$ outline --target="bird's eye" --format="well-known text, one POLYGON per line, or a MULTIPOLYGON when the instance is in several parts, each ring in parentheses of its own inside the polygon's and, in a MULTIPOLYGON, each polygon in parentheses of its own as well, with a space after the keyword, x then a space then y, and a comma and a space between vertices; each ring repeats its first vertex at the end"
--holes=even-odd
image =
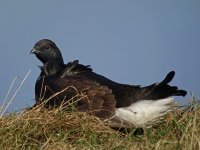
POLYGON ((49 49, 50 49, 50 46, 48 45, 44 48, 49 49))

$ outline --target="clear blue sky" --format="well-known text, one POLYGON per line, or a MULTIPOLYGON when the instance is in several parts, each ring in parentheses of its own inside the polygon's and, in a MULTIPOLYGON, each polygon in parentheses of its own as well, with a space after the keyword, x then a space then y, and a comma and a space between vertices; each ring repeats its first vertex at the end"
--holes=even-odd
MULTIPOLYGON (((23 79, 29 69, 33 69, 31 73, 10 106, 9 111, 19 110, 24 107, 33 105, 34 101, 34 90, 35 82, 39 74, 39 70, 37 66, 42 64, 34 56, 29 54, 31 49, 36 42, 41 39, 46 38, 53 40, 62 51, 65 62, 77 59, 82 63, 93 67, 94 71, 110 78, 117 82, 133 84, 148 85, 162 80, 169 71, 176 70, 176 76, 171 84, 178 86, 194 93, 194 95, 200 96, 200 63, 199 59, 200 55, 200 0, 150 0, 103 0, 99 1, 89 0, 62 0, 58 1, 52 0, 36 0, 32 1, 22 0, 17 1, 5 0, 1 0, 0 5, 0 45, 1 49, 0 62, 0 104, 2 103, 14 77, 18 76, 23 79)), ((18 81, 10 94, 10 98, 21 80, 18 81)))

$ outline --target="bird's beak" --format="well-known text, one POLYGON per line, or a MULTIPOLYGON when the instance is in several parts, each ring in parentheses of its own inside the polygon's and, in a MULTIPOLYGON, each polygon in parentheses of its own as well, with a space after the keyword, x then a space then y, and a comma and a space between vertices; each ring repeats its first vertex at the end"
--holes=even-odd
POLYGON ((30 51, 30 54, 34 54, 39 53, 39 50, 38 50, 34 48, 30 51))

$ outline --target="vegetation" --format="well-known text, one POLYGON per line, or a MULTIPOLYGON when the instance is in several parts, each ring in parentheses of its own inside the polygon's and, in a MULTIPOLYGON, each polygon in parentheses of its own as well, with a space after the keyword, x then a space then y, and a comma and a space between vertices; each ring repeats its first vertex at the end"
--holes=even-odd
POLYGON ((182 108, 176 108, 161 121, 151 127, 152 128, 145 129, 144 135, 140 136, 134 136, 134 129, 128 133, 122 133, 112 129, 107 125, 96 118, 83 113, 74 111, 70 112, 65 111, 61 108, 50 110, 43 109, 42 106, 20 112, 12 113, 5 115, 0 118, 0 149, 47 149, 111 149, 115 150, 128 149, 200 149, 200 107, 197 101, 189 106, 182 108))

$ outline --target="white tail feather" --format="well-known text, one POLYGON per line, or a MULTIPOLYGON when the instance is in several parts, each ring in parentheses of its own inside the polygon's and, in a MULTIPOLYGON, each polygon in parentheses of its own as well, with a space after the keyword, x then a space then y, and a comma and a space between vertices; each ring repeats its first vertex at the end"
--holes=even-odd
POLYGON ((171 110, 171 108, 170 104, 172 103, 173 99, 174 98, 170 97, 169 98, 157 100, 142 100, 135 103, 134 103, 128 107, 126 107, 118 108, 116 111, 116 116, 117 116, 121 119, 125 120, 133 124, 134 126, 139 127, 143 127, 150 123, 154 122, 155 121, 159 118, 164 115, 171 110))

